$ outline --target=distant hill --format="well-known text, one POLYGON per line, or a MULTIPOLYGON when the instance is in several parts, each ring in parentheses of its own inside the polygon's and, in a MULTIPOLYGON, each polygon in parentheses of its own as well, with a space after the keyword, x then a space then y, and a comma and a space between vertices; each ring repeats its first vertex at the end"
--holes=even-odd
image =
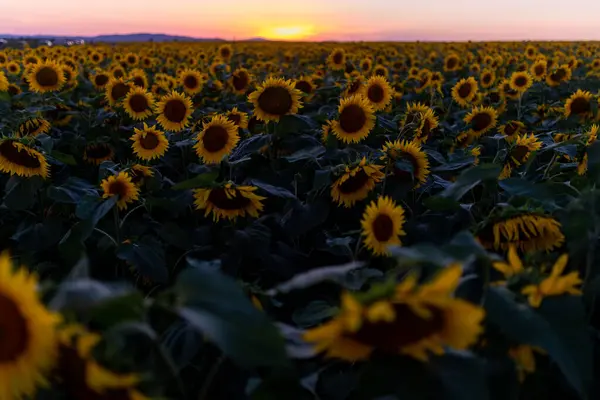
MULTIPOLYGON (((136 33, 132 34, 119 34, 109 35, 87 36, 31 35, 22 35, 0 34, 0 38, 11 39, 38 40, 52 40, 59 43, 70 40, 78 40, 82 39, 88 42, 104 42, 108 43, 137 42, 171 42, 175 41, 184 42, 214 42, 212 41, 222 42, 226 40, 219 38, 199 38, 161 34, 143 33, 136 33)), ((265 40, 260 38, 250 40, 265 40)))

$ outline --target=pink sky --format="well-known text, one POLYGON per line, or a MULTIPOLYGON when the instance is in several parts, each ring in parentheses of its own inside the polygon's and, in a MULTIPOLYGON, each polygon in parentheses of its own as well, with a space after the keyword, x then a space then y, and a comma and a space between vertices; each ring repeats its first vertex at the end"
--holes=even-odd
POLYGON ((525 39, 600 40, 600 30, 596 19, 600 12, 600 2, 595 0, 580 0, 574 8, 561 0, 504 0, 500 2, 484 2, 477 0, 310 0, 291 1, 271 0, 105 0, 84 3, 80 0, 0 0, 0 34, 20 34, 87 35, 146 32, 184 35, 198 37, 219 37, 229 40, 263 36, 273 39, 282 38, 310 40, 517 40, 525 39))

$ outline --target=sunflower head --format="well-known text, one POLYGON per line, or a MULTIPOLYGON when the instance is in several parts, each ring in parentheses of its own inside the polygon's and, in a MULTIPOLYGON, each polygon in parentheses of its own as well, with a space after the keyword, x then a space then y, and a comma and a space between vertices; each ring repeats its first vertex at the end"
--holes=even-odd
POLYGON ((346 53, 344 49, 340 48, 333 49, 328 58, 328 64, 330 68, 335 71, 339 71, 344 69, 346 62, 346 53))
POLYGON ((533 82, 533 78, 529 73, 525 71, 515 72, 511 75, 510 80, 510 85, 511 89, 521 94, 522 94, 526 91, 532 86, 533 82))
POLYGON ((332 129, 336 137, 345 143, 357 143, 367 137, 375 125, 375 114, 370 102, 361 95, 355 95, 341 100, 338 110, 339 114, 338 119, 332 122, 332 129))
POLYGON ((593 96, 590 92, 579 89, 569 97, 566 102, 564 108, 564 116, 567 117, 574 115, 579 117, 583 119, 589 118, 593 116, 592 99, 593 96))
POLYGON ((58 91, 62 88, 66 81, 62 68, 56 62, 48 60, 49 61, 40 62, 33 65, 29 71, 27 78, 31 92, 32 91, 40 93, 58 91))
POLYGON ((336 180, 333 184, 331 190, 331 196, 335 202, 348 208, 352 206, 358 201, 365 199, 373 189, 377 183, 384 179, 384 174, 381 172, 382 166, 373 164, 367 162, 365 157, 360 162, 355 165, 346 165, 342 174, 336 180))
POLYGON ((114 107, 118 105, 126 96, 132 88, 132 85, 128 82, 127 82, 122 78, 111 78, 104 88, 105 88, 105 96, 110 105, 114 107))
POLYGON ((452 97, 456 103, 463 107, 467 107, 474 99, 477 93, 478 89, 477 83, 473 77, 468 77, 470 78, 462 79, 456 83, 451 92, 452 97))
POLYGON ((532 64, 529 71, 534 80, 538 81, 542 81, 545 77, 547 72, 547 61, 544 59, 539 59, 532 64))
POLYGON ((138 186, 142 186, 144 183, 146 178, 150 178, 154 176, 154 172, 151 167, 139 164, 135 164, 131 166, 128 172, 132 179, 132 182, 138 186))
POLYGON ((234 71, 231 76, 230 81, 231 86, 233 89, 233 91, 239 94, 246 94, 250 88, 252 81, 252 75, 247 69, 243 68, 239 68, 234 71))
POLYGON ((122 101, 122 105, 128 115, 135 120, 143 120, 149 117, 153 114, 154 102, 154 96, 146 91, 145 89, 136 86, 130 90, 122 101))
POLYGON ((49 176, 49 166, 45 157, 42 153, 35 149, 25 145, 15 139, 0 139, 0 171, 12 175, 17 175, 23 177, 28 177, 39 176, 45 179, 49 176))
POLYGON ((199 71, 191 69, 186 69, 181 71, 179 75, 179 83, 181 87, 183 87, 184 91, 190 95, 194 95, 198 93, 202 90, 203 84, 203 76, 199 71))
POLYGON ((34 118, 31 118, 27 120, 20 124, 16 132, 15 132, 17 137, 32 136, 36 136, 42 134, 48 133, 50 131, 51 125, 46 119, 38 117, 34 118))
POLYGON ((132 148, 137 157, 143 160, 151 160, 155 158, 160 158, 164 155, 168 148, 169 144, 165 134, 154 126, 150 127, 145 122, 142 129, 134 128, 134 135, 132 135, 131 140, 133 141, 132 148))
POLYGON ((194 192, 195 202, 194 202, 196 209, 205 211, 205 216, 212 214, 213 220, 217 222, 220 218, 234 220, 239 217, 251 216, 256 218, 263 209, 264 205, 261 203, 266 198, 253 193, 258 189, 253 186, 239 186, 232 183, 225 183, 218 186, 211 188, 196 189, 194 192))
POLYGON ((389 254, 388 247, 392 245, 401 245, 400 237, 406 234, 402 229, 405 222, 403 207, 396 205, 391 198, 383 196, 372 202, 366 208, 361 221, 362 231, 364 237, 364 244, 374 255, 385 255, 389 254))
POLYGON ((198 156, 202 159, 204 163, 212 164, 221 162, 222 158, 233 150, 239 141, 238 128, 228 117, 221 115, 217 115, 212 118, 210 122, 204 124, 202 130, 197 137, 197 142, 194 147, 198 156))
POLYGON ((530 135, 525 134, 521 135, 518 135, 513 143, 505 161, 504 167, 500 176, 499 179, 504 179, 510 176, 514 169, 526 163, 529 159, 533 151, 539 150, 542 146, 542 142, 532 134, 530 135))
POLYGON ((109 74, 107 72, 101 71, 99 70, 94 73, 91 78, 91 81, 95 88, 99 90, 104 89, 104 88, 109 82, 111 78, 109 74))
POLYGON ((414 187, 417 188, 425 182, 430 173, 427 155, 421 148, 420 143, 413 141, 411 142, 398 140, 393 142, 386 142, 382 149, 383 154, 382 160, 386 161, 389 167, 390 172, 394 178, 403 182, 414 182, 414 187))
POLYGON ((295 88, 293 82, 279 78, 267 78, 256 90, 249 95, 248 99, 254 106, 254 115, 261 120, 266 122, 271 121, 279 121, 279 118, 285 115, 296 114, 302 106, 301 100, 302 92, 295 88))
POLYGON ((485 89, 489 88, 494 84, 496 77, 495 73, 493 70, 489 69, 486 68, 481 72, 479 80, 481 87, 485 89))
POLYGON ((99 165, 103 162, 112 159, 114 155, 114 150, 109 144, 105 143, 94 143, 86 145, 84 151, 83 159, 89 163, 95 165, 99 165))
POLYGON ((382 110, 390 103, 392 96, 392 92, 393 90, 387 81, 384 77, 375 75, 368 79, 361 91, 363 97, 367 99, 375 111, 382 110))
POLYGON ((481 136, 496 126, 498 116, 495 110, 491 107, 485 107, 481 106, 479 107, 475 107, 470 113, 465 116, 464 120, 469 126, 470 131, 476 138, 481 136))
POLYGON ((139 199, 139 188, 132 182, 132 178, 128 173, 121 171, 116 175, 112 175, 105 179, 101 183, 101 187, 103 191, 103 198, 109 198, 115 196, 118 198, 117 203, 118 208, 121 210, 127 209, 128 205, 139 199))
POLYGON ((506 140, 511 141, 515 140, 519 135, 525 132, 525 124, 522 122, 516 120, 512 120, 498 127, 498 131, 503 135, 504 135, 506 140))
POLYGON ((248 114, 244 112, 240 111, 235 106, 232 110, 228 111, 225 115, 227 119, 234 123, 237 127, 241 129, 245 129, 248 128, 248 123, 249 121, 248 114))
POLYGON ((447 55, 444 60, 444 71, 449 72, 458 70, 460 67, 460 59, 458 55, 454 53, 447 55))
POLYGON ((189 125, 189 119, 193 111, 192 101, 184 94, 174 91, 171 92, 171 93, 162 97, 156 105, 155 112, 158 116, 157 121, 164 129, 177 132, 182 130, 189 125))

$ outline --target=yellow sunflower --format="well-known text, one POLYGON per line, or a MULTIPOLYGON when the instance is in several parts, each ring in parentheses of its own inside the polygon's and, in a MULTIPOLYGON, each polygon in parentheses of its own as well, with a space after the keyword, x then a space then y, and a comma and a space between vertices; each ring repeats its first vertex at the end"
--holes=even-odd
POLYGON ((469 105, 474 99, 477 93, 478 89, 477 83, 473 77, 468 77, 470 78, 462 79, 457 82, 455 86, 452 89, 451 94, 454 101, 464 108, 468 107, 469 105))
POLYGON ((510 150, 501 173, 498 179, 504 179, 510 177, 514 169, 524 164, 529 160, 532 151, 538 151, 542 146, 542 142, 532 134, 530 135, 525 134, 517 136, 510 150))
POLYGON ((36 136, 42 134, 48 133, 50 131, 51 125, 46 119, 42 118, 31 118, 20 124, 16 132, 17 137, 32 136, 36 136))
POLYGON ((112 147, 106 143, 98 143, 94 144, 90 144, 86 146, 84 152, 83 159, 89 163, 96 165, 100 165, 103 161, 111 160, 114 156, 114 151, 112 147))
POLYGON ((9 82, 5 75, 3 71, 0 71, 0 92, 7 92, 9 88, 9 82))
POLYGON ((530 73, 534 80, 537 81, 541 81, 545 78, 547 71, 547 61, 542 59, 536 61, 531 65, 530 69, 530 73))
POLYGON ((229 121, 233 122, 237 127, 241 129, 245 129, 248 128, 248 123, 249 121, 248 114, 244 112, 240 111, 235 106, 232 110, 228 111, 225 115, 229 121))
POLYGON ((594 143, 597 139, 600 128, 597 124, 593 124, 590 129, 585 135, 587 137, 586 142, 586 149, 577 167, 577 171, 578 175, 583 175, 587 172, 588 162, 587 147, 594 143))
POLYGON ((184 94, 173 91, 171 93, 162 97, 159 103, 157 103, 155 113, 158 114, 157 121, 164 129, 176 132, 183 130, 189 123, 189 118, 193 112, 192 101, 184 94))
POLYGON ((510 80, 510 87, 521 95, 525 92, 532 86, 533 82, 533 77, 527 72, 523 71, 521 72, 515 72, 511 75, 510 80))
POLYGON ((202 131, 197 135, 197 142, 194 147, 198 156, 207 164, 220 163, 224 156, 229 154, 235 147, 239 140, 238 129, 236 125, 225 116, 219 115, 215 115, 209 123, 204 123, 202 131))
POLYGON ((506 141, 514 141, 517 137, 525 132, 525 124, 516 120, 512 120, 498 127, 498 131, 505 136, 506 141))
POLYGON ((233 49, 231 45, 227 44, 224 44, 219 47, 218 52, 219 57, 226 61, 230 59, 233 55, 233 49))
POLYGON ((422 113, 419 117, 420 123, 415 132, 415 135, 413 140, 419 143, 423 143, 426 142, 433 130, 439 126, 439 120, 432 109, 428 109, 425 113, 422 113))
POLYGON ((296 79, 294 83, 294 87, 303 93, 304 100, 310 100, 315 90, 315 85, 311 77, 307 76, 303 76, 297 79, 296 79))
POLYGON ((23 267, 15 269, 8 253, 4 251, 0 256, 0 332, 2 332, 2 340, 0 348, 0 399, 6 400, 26 398, 34 398, 37 388, 47 383, 45 377, 50 371, 57 359, 57 343, 56 326, 61 320, 60 316, 47 310, 39 298, 39 285, 36 277, 32 275, 23 267))
POLYGON ((101 183, 101 187, 103 190, 103 198, 109 198, 113 196, 118 196, 117 206, 119 210, 127 209, 129 203, 132 203, 139 199, 139 188, 133 183, 130 175, 122 171, 116 175, 112 175, 105 179, 101 183))
POLYGON ((572 69, 567 65, 561 65, 556 68, 551 72, 547 73, 546 78, 546 82, 549 86, 554 87, 558 86, 563 82, 570 81, 572 74, 572 69))
POLYGON ((458 55, 453 53, 445 57, 444 62, 444 71, 448 72, 455 71, 459 69, 460 69, 460 59, 458 55))
POLYGON ((249 101, 253 103, 254 107, 254 115, 259 119, 266 122, 271 121, 278 121, 281 116, 292 114, 296 114, 302 106, 301 100, 302 94, 299 90, 294 88, 293 82, 279 78, 267 78, 257 89, 248 96, 249 101))
POLYGON ((328 57, 327 62, 331 70, 337 71, 344 70, 346 63, 346 53, 344 49, 340 48, 335 48, 328 57))
POLYGON ((403 207, 397 205, 390 197, 382 196, 368 205, 365 210, 361 221, 362 231, 362 235, 365 236, 364 241, 365 246, 375 255, 389 255, 388 247, 394 245, 401 245, 400 237, 406 234, 402 229, 405 222, 403 207))
POLYGON ((42 93, 51 92, 60 90, 65 83, 66 80, 61 67, 53 61, 47 60, 49 61, 40 62, 33 65, 29 71, 27 78, 29 85, 31 91, 42 93))
POLYGON ((416 142, 402 141, 398 140, 393 142, 387 141, 381 150, 384 154, 381 159, 386 161, 388 165, 388 170, 390 170, 393 176, 398 179, 409 182, 414 181, 414 189, 425 183, 430 173, 429 168, 429 162, 426 154, 421 148, 420 144, 416 142), (411 169, 409 171, 398 167, 397 162, 404 162, 408 165, 404 166, 411 169))
POLYGON ((169 144, 168 140, 163 132, 157 129, 153 126, 149 127, 145 122, 142 129, 134 128, 134 133, 130 140, 133 140, 132 149, 138 158, 149 161, 155 158, 160 158, 164 155, 168 148, 169 144))
POLYGON ((382 166, 368 163, 364 156, 357 166, 347 165, 344 172, 333 184, 331 190, 331 195, 333 199, 338 205, 342 205, 347 208, 351 207, 358 201, 365 199, 373 189, 377 183, 383 179, 384 175, 381 171, 382 166))
POLYGON ((494 83, 496 79, 496 76, 494 71, 486 68, 482 71, 480 75, 479 82, 482 88, 487 89, 491 87, 494 83))
POLYGON ((18 95, 22 93, 22 90, 18 85, 14 84, 9 84, 6 91, 7 91, 10 96, 14 96, 18 95))
POLYGON ((192 69, 186 69, 181 71, 179 75, 179 83, 183 88, 186 93, 190 95, 194 95, 198 93, 202 90, 203 84, 203 79, 202 75, 199 71, 192 69))
POLYGON ((550 251, 561 246, 564 242, 564 236, 561 231, 561 224, 555 219, 548 216, 531 213, 524 213, 506 218, 502 218, 486 223, 479 231, 477 236, 480 243, 488 249, 508 251, 510 246, 514 246, 524 252, 546 251, 550 251))
POLYGON ((564 108, 564 113, 565 119, 572 115, 578 116, 583 119, 588 118, 593 116, 591 101, 593 96, 590 92, 579 89, 569 97, 566 102, 564 108))
POLYGON ((148 79, 144 70, 135 68, 137 69, 134 69, 129 72, 128 79, 134 86, 145 89, 148 89, 149 87, 148 79))
POLYGON ((122 101, 132 88, 132 86, 129 82, 125 82, 124 78, 111 78, 109 82, 104 86, 105 92, 105 96, 110 105, 114 107, 122 101))
POLYGON ((384 110, 391 100, 393 90, 392 88, 384 77, 378 76, 373 76, 367 80, 367 81, 361 90, 362 95, 367 99, 375 111, 384 110))
POLYGON ((481 136, 496 126, 498 116, 495 110, 491 107, 476 107, 468 114, 464 117, 464 121, 469 125, 469 130, 476 138, 481 136))
POLYGON ((105 88, 105 87, 109 82, 111 78, 109 74, 107 72, 101 71, 96 71, 91 78, 91 81, 95 88, 99 90, 105 88))
POLYGON ((337 358, 352 362, 368 359, 375 350, 389 354, 404 354, 426 363, 431 353, 438 355, 444 354, 446 347, 463 350, 474 344, 483 330, 482 324, 485 314, 484 310, 480 307, 453 296, 461 278, 462 270, 461 265, 451 265, 443 270, 428 282, 419 285, 414 274, 409 275, 391 289, 375 287, 371 292, 391 293, 373 295, 369 292, 363 296, 350 294, 346 292, 342 294, 340 312, 331 320, 323 325, 307 330, 303 336, 304 340, 315 345, 315 351, 325 352, 327 358, 337 358), (364 298, 369 300, 358 300, 364 298))
POLYGON ((17 175, 23 177, 28 177, 39 176, 45 179, 49 176, 49 166, 45 157, 42 153, 15 140, 11 139, 0 139, 0 172, 8 173, 11 175, 17 175))
POLYGON ((154 101, 154 97, 151 93, 147 93, 145 89, 136 86, 129 91, 123 100, 122 105, 128 115, 134 120, 143 120, 149 117, 153 114, 154 101))
POLYGON ((212 213, 213 219, 216 223, 220 218, 234 220, 238 217, 244 217, 248 215, 256 218, 264 207, 261 201, 267 198, 253 193, 258 189, 253 186, 238 186, 232 183, 227 183, 219 187, 198 189, 194 190, 195 206, 197 210, 205 210, 205 217, 212 213))
POLYGON ((250 85, 252 81, 252 76, 248 70, 244 68, 239 68, 234 71, 231 76, 230 80, 230 84, 233 89, 235 93, 242 94, 246 94, 250 88, 250 85))
POLYGON ((21 72, 21 68, 19 64, 20 63, 14 62, 16 61, 11 61, 6 65, 6 69, 9 74, 12 75, 17 75, 21 72))
POLYGON ((151 167, 139 164, 135 164, 131 166, 128 172, 132 179, 132 182, 138 186, 142 186, 144 183, 146 178, 154 177, 154 172, 151 167))
POLYGON ((375 125, 375 116, 374 111, 368 100, 361 95, 355 95, 341 100, 338 110, 339 114, 338 119, 333 121, 331 125, 333 132, 337 138, 345 143, 357 143, 367 137, 375 125))

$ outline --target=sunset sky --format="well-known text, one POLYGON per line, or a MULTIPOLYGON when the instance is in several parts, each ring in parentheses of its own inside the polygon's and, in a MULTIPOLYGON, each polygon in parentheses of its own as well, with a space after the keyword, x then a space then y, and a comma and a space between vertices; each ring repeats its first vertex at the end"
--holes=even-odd
POLYGON ((492 40, 550 39, 567 40, 587 39, 600 40, 597 18, 600 13, 600 1, 580 0, 575 8, 560 0, 504 0, 500 2, 483 2, 479 0, 315 0, 286 1, 282 0, 105 0, 85 2, 78 0, 0 0, 0 34, 18 34, 89 35, 123 33, 161 33, 200 37, 219 37, 230 41, 260 36, 270 39, 313 40, 492 40))

